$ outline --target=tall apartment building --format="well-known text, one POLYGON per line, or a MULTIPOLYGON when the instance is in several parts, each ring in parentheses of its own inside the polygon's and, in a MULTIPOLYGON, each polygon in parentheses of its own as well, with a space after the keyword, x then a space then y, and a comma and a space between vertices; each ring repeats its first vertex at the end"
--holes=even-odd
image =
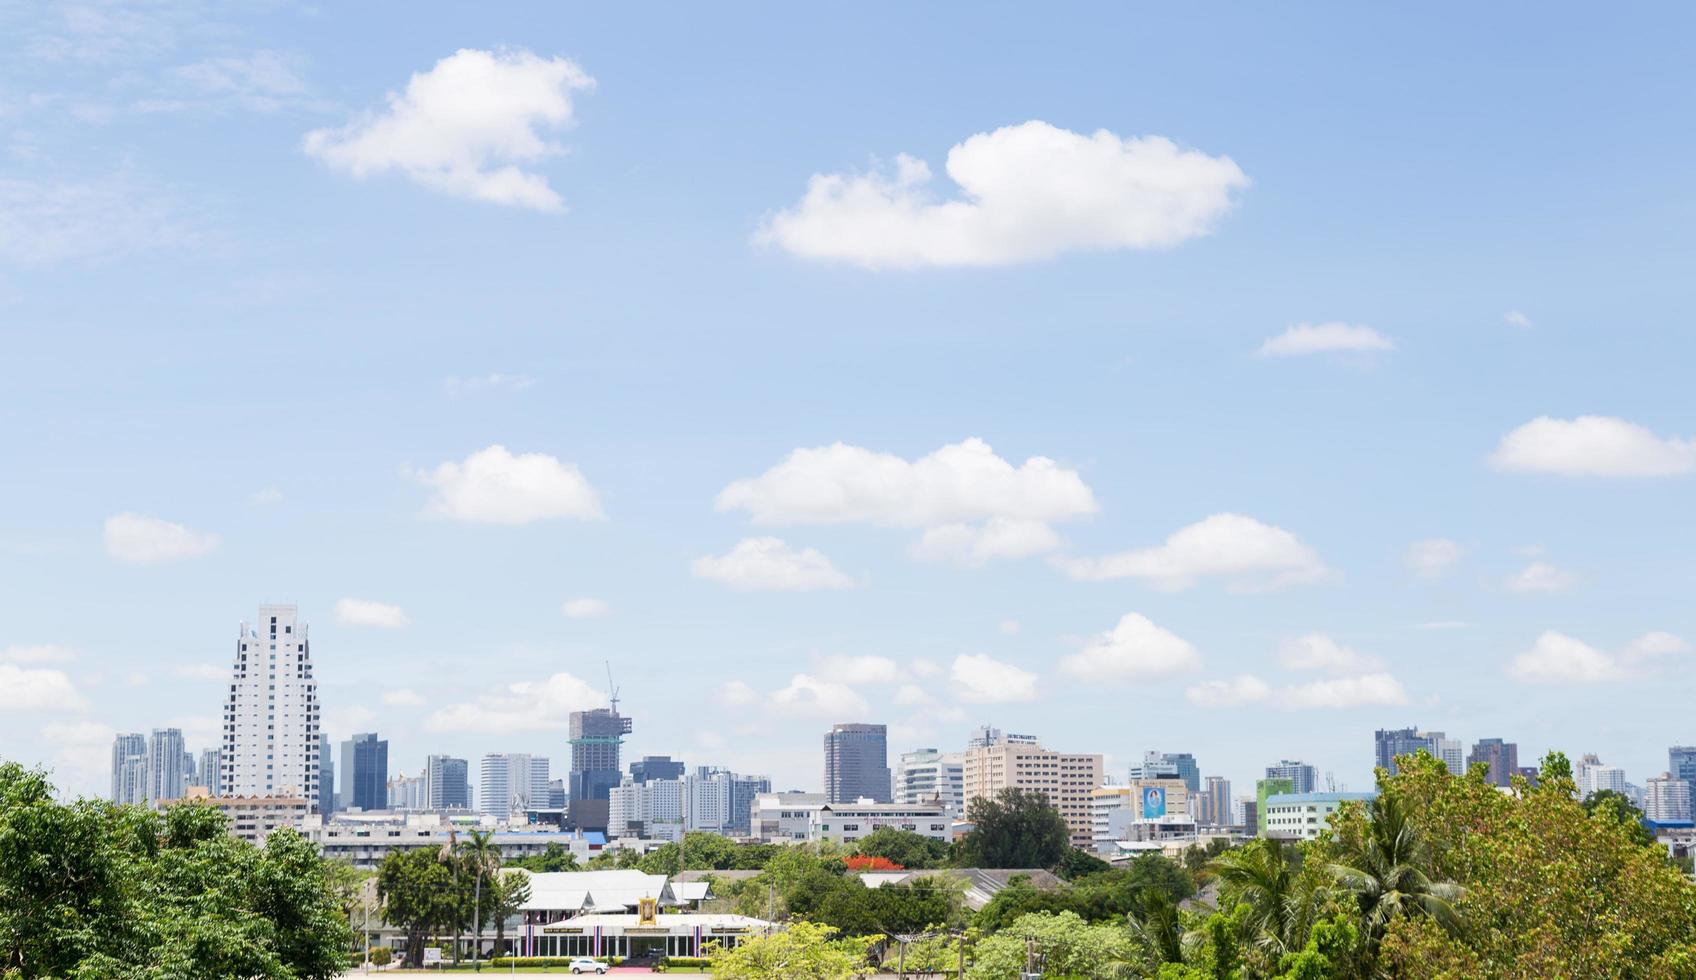
POLYGON ((1518 770, 1517 745, 1498 738, 1485 738, 1475 743, 1468 758, 1468 768, 1479 763, 1486 763, 1489 768, 1487 780, 1493 785, 1502 786, 1511 786, 1511 778, 1518 770))
POLYGON ((220 796, 222 792, 220 779, 221 775, 221 749, 202 749, 198 769, 198 775, 199 781, 195 784, 205 787, 211 796, 220 796))
POLYGON ((543 807, 548 799, 549 763, 548 758, 522 753, 484 755, 480 765, 479 811, 504 820, 524 820, 529 809, 543 807))
POLYGON ((1647 781, 1644 798, 1644 815, 1649 820, 1665 823, 1685 822, 1692 820, 1692 795, 1690 782, 1670 772, 1666 772, 1647 781))
POLYGON ((615 698, 613 707, 570 713, 568 729, 571 757, 568 792, 569 821, 579 829, 606 828, 608 815, 607 803, 612 788, 620 784, 622 778, 621 749, 623 737, 633 731, 632 719, 618 714, 615 698))
POLYGON ((429 755, 427 759, 425 770, 427 808, 436 811, 451 809, 469 810, 471 806, 471 790, 469 780, 469 769, 467 760, 445 755, 429 755))
POLYGON ((1392 774, 1396 772, 1395 757, 1412 754, 1422 750, 1434 754, 1432 741, 1412 726, 1404 729, 1380 730, 1375 731, 1375 767, 1389 770, 1392 774))
POLYGON ((1577 766, 1576 781, 1581 799, 1605 790, 1623 795, 1627 793, 1625 773, 1622 767, 1604 765, 1595 754, 1585 754, 1577 766))
POLYGON ((963 761, 963 795, 969 817, 971 801, 980 798, 993 799, 1002 789, 1013 788, 1043 793, 1067 823, 1073 845, 1088 851, 1092 843, 1092 793, 1103 783, 1103 757, 1099 754, 1067 754, 1045 749, 1034 736, 1003 735, 992 745, 974 745, 967 749, 963 761))
POLYGON ((319 710, 306 624, 298 621, 298 611, 294 605, 261 605, 256 624, 240 626, 225 713, 220 782, 226 796, 249 797, 291 796, 304 798, 313 807, 319 798, 319 710))
POLYGON ((427 780, 423 772, 416 776, 408 776, 403 773, 388 780, 386 786, 386 802, 388 811, 420 811, 428 809, 427 780))
POLYGON ((1150 751, 1145 753, 1142 763, 1131 765, 1128 775, 1129 781, 1175 778, 1183 780, 1189 794, 1199 791, 1201 779, 1198 765, 1192 753, 1169 753, 1150 751))
POLYGON ((187 781, 182 762, 186 754, 181 730, 175 728, 153 729, 148 739, 146 769, 147 799, 151 801, 182 799, 186 794, 187 781))
POLYGON ((145 736, 139 733, 128 733, 115 735, 111 757, 111 783, 110 798, 114 803, 125 804, 141 803, 145 801, 145 765, 147 748, 145 736), (129 761, 133 758, 138 760, 132 770, 129 761), (131 771, 140 775, 130 776, 131 771))
POLYGON ((892 802, 891 772, 888 765, 887 742, 887 726, 880 724, 836 724, 824 737, 824 790, 829 803, 852 803, 862 799, 885 803, 892 802))
POLYGON ((607 833, 609 838, 630 837, 674 841, 681 840, 686 828, 685 799, 686 793, 684 780, 674 778, 650 778, 638 783, 633 776, 627 776, 620 785, 610 790, 607 833))
POLYGON ((377 733, 357 733, 341 744, 340 757, 338 767, 340 808, 368 811, 385 810, 388 806, 388 741, 378 738, 377 733))
POLYGON ((1223 827, 1233 824, 1231 811, 1232 807, 1231 786, 1229 780, 1218 776, 1210 776, 1205 779, 1203 788, 1197 799, 1196 818, 1199 825, 1206 827, 1223 827))
POLYGON ((1422 731, 1417 734, 1429 741, 1431 754, 1443 762, 1452 775, 1464 775, 1466 769, 1463 743, 1458 739, 1448 738, 1443 731, 1422 731))
POLYGON ((964 753, 943 753, 934 748, 925 748, 902 754, 894 777, 893 802, 905 804, 940 802, 951 817, 958 819, 963 816, 964 798, 964 753))
POLYGON ((1265 767, 1265 779, 1286 779, 1290 781, 1292 788, 1289 792, 1297 794, 1305 794, 1315 792, 1316 773, 1314 767, 1298 760, 1281 760, 1277 765, 1265 767))
POLYGON ((762 776, 742 776, 723 768, 702 766, 683 780, 686 829, 693 831, 706 831, 729 836, 748 836, 751 832, 750 814, 755 796, 770 792, 770 779, 762 776))
POLYGON ((336 772, 330 738, 327 734, 320 732, 318 737, 319 779, 319 788, 317 802, 318 808, 316 812, 328 817, 342 807, 338 806, 336 772))

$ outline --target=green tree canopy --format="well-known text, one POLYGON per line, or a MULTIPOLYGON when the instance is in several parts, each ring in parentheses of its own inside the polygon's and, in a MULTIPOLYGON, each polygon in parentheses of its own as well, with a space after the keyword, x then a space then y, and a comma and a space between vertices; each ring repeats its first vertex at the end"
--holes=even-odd
POLYGON ((967 819, 974 829, 960 841, 960 863, 962 867, 1052 869, 1064 858, 1070 848, 1069 829, 1059 813, 1041 792, 1005 788, 995 798, 974 798, 968 807, 967 819))
POLYGON ((949 843, 885 825, 855 843, 855 854, 884 858, 906 869, 930 869, 948 866, 949 843))

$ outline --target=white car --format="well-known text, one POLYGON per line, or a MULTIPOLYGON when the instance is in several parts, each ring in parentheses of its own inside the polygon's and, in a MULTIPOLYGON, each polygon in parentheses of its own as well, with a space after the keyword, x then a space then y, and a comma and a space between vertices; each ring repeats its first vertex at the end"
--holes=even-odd
POLYGON ((571 960, 568 969, 573 974, 589 973, 604 974, 608 971, 608 965, 587 957, 578 957, 571 960))

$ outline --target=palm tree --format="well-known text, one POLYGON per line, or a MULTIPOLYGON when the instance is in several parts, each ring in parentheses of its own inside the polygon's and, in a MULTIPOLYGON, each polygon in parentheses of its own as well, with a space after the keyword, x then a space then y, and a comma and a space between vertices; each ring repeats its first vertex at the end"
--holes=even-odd
POLYGON ((497 956, 503 950, 505 943, 505 924, 510 917, 519 913, 530 897, 529 876, 523 872, 509 871, 504 874, 498 874, 490 880, 494 893, 492 913, 496 923, 497 935, 496 946, 497 956))
POLYGON ((1142 890, 1138 898, 1138 905, 1128 917, 1131 934, 1137 945, 1145 967, 1151 975, 1158 973, 1161 966, 1168 963, 1180 964, 1184 962, 1184 933, 1177 905, 1165 890, 1157 887, 1150 887, 1142 890))
POLYGON ((1328 872, 1356 898, 1362 918, 1370 952, 1374 954, 1391 920, 1400 915, 1427 916, 1452 935, 1461 933, 1463 924, 1454 904, 1464 892, 1460 885, 1432 880, 1433 866, 1430 844, 1410 817, 1404 804, 1395 796, 1381 795, 1367 805, 1368 820, 1363 838, 1346 843, 1342 860, 1329 865, 1328 872))
POLYGON ((1295 862, 1296 852, 1276 838, 1261 838, 1220 856, 1212 863, 1222 898, 1233 904, 1246 904, 1250 909, 1247 924, 1255 937, 1255 943, 1275 957, 1300 948, 1305 944, 1314 898, 1300 880, 1295 862))
POLYGON ((474 934, 473 961, 479 960, 481 951, 482 907, 482 885, 485 878, 495 873, 500 866, 501 858, 499 848, 493 841, 491 831, 470 830, 467 840, 461 843, 460 848, 468 868, 474 876, 474 911, 473 920, 474 934))
POLYGON ((457 859, 457 840, 456 831, 450 829, 448 839, 438 851, 437 858, 440 862, 447 864, 452 871, 454 884, 453 889, 452 915, 454 932, 453 953, 453 964, 458 965, 460 957, 459 941, 463 922, 459 877, 460 863, 457 859))

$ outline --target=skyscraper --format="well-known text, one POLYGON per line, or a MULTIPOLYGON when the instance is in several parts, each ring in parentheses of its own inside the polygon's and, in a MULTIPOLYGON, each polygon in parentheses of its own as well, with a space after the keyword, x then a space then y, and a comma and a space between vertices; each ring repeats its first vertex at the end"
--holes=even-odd
POLYGON ((918 804, 940 801, 956 819, 964 814, 964 753, 943 753, 934 748, 925 748, 902 754, 894 778, 893 803, 918 804))
POLYGON ((675 760, 668 756, 647 756, 629 765, 629 773, 633 783, 642 784, 655 779, 682 779, 685 771, 685 766, 683 762, 675 760))
POLYGON ((890 770, 887 759, 887 726, 880 724, 837 724, 824 738, 824 785, 827 803, 852 803, 862 798, 885 803, 892 802, 890 770))
POLYGON ((1392 730, 1377 730, 1375 734, 1375 767, 1388 769, 1392 774, 1397 771, 1394 761, 1396 757, 1411 754, 1423 750, 1427 752, 1433 752, 1433 745, 1430 739, 1422 735, 1413 727, 1392 730))
POLYGON ((1131 765, 1129 773, 1129 781, 1134 782, 1163 778, 1175 778, 1183 780, 1188 790, 1192 794, 1199 791, 1201 779, 1198 765, 1192 753, 1167 753, 1149 750, 1144 755, 1142 763, 1131 765))
POLYGON ((388 808, 388 742, 378 738, 377 733, 358 733, 342 743, 338 771, 342 807, 367 811, 383 810, 388 808))
POLYGON ((524 820, 529 809, 545 807, 548 798, 549 773, 550 765, 548 758, 525 753, 485 754, 480 763, 479 811, 504 820, 524 820))
POLYGON ((1288 779, 1292 785, 1291 793, 1312 793, 1315 788, 1315 770, 1313 766, 1297 760, 1281 760, 1277 765, 1266 767, 1265 774, 1266 779, 1288 779))
POLYGON ((1458 739, 1447 738, 1443 731, 1421 731, 1419 736, 1428 740, 1431 746, 1430 752, 1444 764, 1452 775, 1461 775, 1465 774, 1464 749, 1463 743, 1458 739))
POLYGON ((427 789, 428 807, 432 810, 457 809, 471 809, 471 791, 469 781, 469 768, 467 760, 445 755, 429 755, 427 759, 425 774, 427 789))
POLYGON ((140 784, 131 788, 126 780, 126 764, 131 757, 143 760, 143 770, 147 748, 145 736, 139 733, 117 734, 114 740, 111 759, 111 783, 110 798, 114 803, 129 804, 144 802, 145 786, 140 784))
POLYGON ((1468 758, 1468 768, 1479 763, 1486 763, 1489 768, 1487 781, 1498 786, 1507 786, 1511 784, 1511 778, 1518 770, 1517 745, 1498 738, 1485 738, 1475 743, 1468 758))
POLYGON ((318 736, 319 781, 318 802, 318 812, 328 817, 338 809, 336 771, 331 742, 327 734, 320 732, 318 736))
POLYGON ((1691 785, 1692 797, 1696 799, 1696 746, 1677 745, 1669 747, 1669 773, 1674 777, 1684 780, 1691 785))
POLYGON ((186 785, 183 761, 186 754, 181 730, 175 728, 153 729, 148 739, 146 771, 147 799, 151 801, 182 799, 186 794, 186 785))
POLYGON ((225 705, 221 785, 226 796, 303 796, 314 808, 319 798, 319 708, 305 623, 300 623, 294 605, 261 605, 256 625, 241 624, 232 672, 232 686, 225 705))
POLYGON ((1211 827, 1222 827, 1232 824, 1232 808, 1231 785, 1228 779, 1217 776, 1209 776, 1205 779, 1203 792, 1198 796, 1199 806, 1195 817, 1202 826, 1211 827))
POLYGON ((1686 822, 1692 820, 1692 794, 1689 782, 1673 773, 1667 772, 1647 780, 1644 801, 1644 814, 1647 819, 1664 823, 1686 822))
POLYGON ((220 763, 221 755, 221 749, 212 748, 202 750, 197 773, 199 781, 197 785, 205 787, 211 796, 218 796, 222 794, 220 779, 221 767, 220 763))
POLYGON ((568 790, 568 821, 579 829, 606 828, 608 816, 607 804, 611 789, 621 782, 621 748, 623 737, 633 731, 632 719, 618 714, 615 698, 614 707, 572 712, 569 717, 569 740, 571 748, 571 765, 568 790))

